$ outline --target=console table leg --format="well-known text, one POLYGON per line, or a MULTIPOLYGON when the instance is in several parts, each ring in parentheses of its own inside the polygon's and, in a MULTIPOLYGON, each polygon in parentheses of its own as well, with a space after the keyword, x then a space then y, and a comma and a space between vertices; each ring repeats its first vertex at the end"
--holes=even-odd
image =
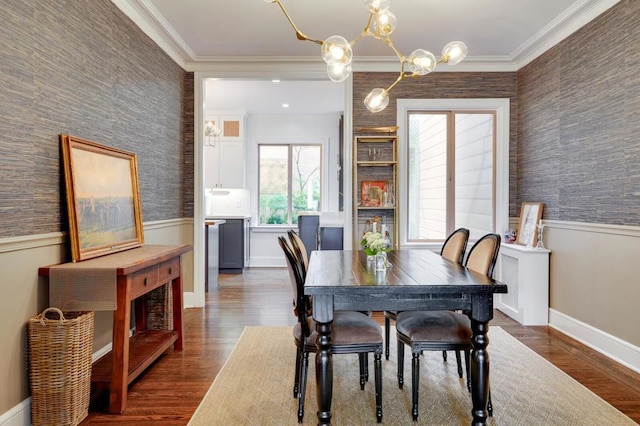
POLYGON ((183 341, 183 322, 182 318, 183 310, 183 303, 182 280, 182 274, 180 273, 172 282, 171 286, 172 292, 172 299, 173 325, 173 329, 178 332, 178 336, 174 346, 174 350, 183 350, 184 346, 183 341))
POLYGON ((117 290, 117 308, 114 313, 113 322, 112 364, 112 372, 110 388, 110 397, 109 413, 122 413, 126 407, 128 382, 129 352, 129 328, 131 317, 131 303, 128 292, 126 282, 126 276, 122 277, 118 277, 118 281, 123 280, 124 282, 118 283, 117 290))

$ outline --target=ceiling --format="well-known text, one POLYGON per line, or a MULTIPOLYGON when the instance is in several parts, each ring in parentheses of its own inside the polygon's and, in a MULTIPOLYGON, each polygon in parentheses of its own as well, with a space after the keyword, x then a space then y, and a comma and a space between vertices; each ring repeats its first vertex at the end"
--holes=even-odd
MULTIPOLYGON (((237 99, 245 90, 251 97, 260 88, 273 89, 270 78, 277 76, 277 70, 286 67, 313 72, 318 76, 325 65, 321 59, 319 45, 308 41, 299 41, 278 5, 262 0, 111 0, 180 65, 188 71, 212 72, 216 75, 242 77, 246 80, 264 80, 259 84, 238 84, 233 89, 237 99)), ((439 56, 443 46, 450 41, 461 40, 468 45, 468 57, 451 71, 515 71, 618 2, 611 0, 393 0, 390 8, 397 17, 397 28, 390 37, 401 54, 408 55, 417 48, 423 48, 439 56)), ((366 25, 369 15, 362 0, 281 0, 294 23, 308 37, 322 40, 337 33, 352 41, 366 25)), ((355 44, 353 66, 355 71, 399 71, 398 60, 391 47, 368 36, 355 44)), ((331 96, 338 90, 342 99, 342 87, 333 85, 323 89, 324 85, 310 87, 316 98, 320 92, 331 96)), ((291 99, 296 94, 306 95, 301 85, 291 85, 291 99)), ((277 93, 287 91, 288 84, 280 84, 277 93)), ((437 70, 449 68, 442 64, 437 70)), ((292 112, 295 102, 290 100, 292 112)), ((216 84, 222 90, 224 83, 216 84)))

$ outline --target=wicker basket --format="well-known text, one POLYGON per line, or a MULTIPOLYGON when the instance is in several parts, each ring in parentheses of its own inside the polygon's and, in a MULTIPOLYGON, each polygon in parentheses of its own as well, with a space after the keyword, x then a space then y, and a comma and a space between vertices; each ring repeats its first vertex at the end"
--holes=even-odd
POLYGON ((94 328, 94 312, 68 312, 64 313, 56 308, 48 308, 28 322, 29 373, 31 393, 32 425, 78 425, 88 414, 90 395, 92 355, 94 328))

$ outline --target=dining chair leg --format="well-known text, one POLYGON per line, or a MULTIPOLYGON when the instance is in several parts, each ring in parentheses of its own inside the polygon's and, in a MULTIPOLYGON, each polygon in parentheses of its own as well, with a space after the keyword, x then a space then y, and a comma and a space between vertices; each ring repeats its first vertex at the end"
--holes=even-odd
POLYGON ((386 360, 389 360, 389 349, 390 329, 390 319, 385 316, 385 356, 386 360))
POLYGON ((308 352, 304 351, 303 353, 301 369, 300 390, 299 389, 298 412, 298 422, 302 423, 304 415, 304 409, 306 389, 307 378, 308 362, 308 352))
POLYGON ((404 352, 404 344, 398 340, 397 345, 397 352, 398 356, 397 365, 397 371, 398 385, 401 390, 403 387, 404 380, 403 379, 403 374, 404 352))
POLYGON ((375 352, 374 355, 374 364, 375 386, 376 412, 377 423, 382 423, 382 368, 381 353, 375 352))
POLYGON ((293 397, 297 398, 299 390, 300 373, 301 361, 302 353, 301 351, 298 347, 296 350, 296 355, 295 374, 294 378, 293 397))
POLYGON ((364 368, 365 378, 365 382, 368 382, 369 376, 369 370, 368 366, 369 366, 368 362, 369 358, 368 357, 368 353, 364 353, 364 368))
POLYGON ((463 372, 461 360, 461 354, 459 350, 456 350, 455 352, 457 365, 457 369, 459 377, 459 378, 463 378, 463 372))
POLYGON ((365 372, 366 368, 366 358, 367 354, 365 353, 358 353, 359 360, 360 378, 360 384, 361 390, 364 390, 367 377, 367 373, 365 372))
POLYGON ((442 351, 443 362, 447 362, 447 351, 442 350, 444 351, 442 351))
POLYGON ((412 359, 412 417, 414 422, 416 422, 418 418, 418 411, 419 389, 419 384, 420 362, 419 360, 420 356, 420 352, 413 352, 412 359))
POLYGON ((470 364, 470 350, 466 350, 464 351, 465 361, 466 376, 467 388, 470 393, 471 391, 471 385, 470 364))
POLYGON ((489 417, 493 417, 493 409, 491 397, 491 391, 489 388, 488 396, 488 400, 487 409, 489 417))

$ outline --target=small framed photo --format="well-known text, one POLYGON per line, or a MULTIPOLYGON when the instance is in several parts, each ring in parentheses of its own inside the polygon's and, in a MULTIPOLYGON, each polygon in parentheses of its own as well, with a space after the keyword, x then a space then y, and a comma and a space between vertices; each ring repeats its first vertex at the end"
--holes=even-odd
POLYGON ((76 262, 141 246, 144 242, 138 178, 137 159, 135 154, 67 135, 60 135, 62 148, 72 261, 76 262))
POLYGON ((383 194, 388 191, 388 181, 374 181, 366 180, 361 182, 361 191, 362 207, 380 207, 384 205, 383 194))
POLYGON ((543 207, 543 203, 529 202, 523 202, 521 206, 520 218, 516 243, 530 247, 535 246, 537 242, 538 230, 538 226, 541 220, 543 207))

